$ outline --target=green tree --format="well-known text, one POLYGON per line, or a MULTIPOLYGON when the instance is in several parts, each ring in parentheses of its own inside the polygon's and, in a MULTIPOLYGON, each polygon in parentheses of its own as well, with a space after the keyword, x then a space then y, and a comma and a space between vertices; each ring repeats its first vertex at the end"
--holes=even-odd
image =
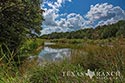
POLYGON ((42 36, 41 38, 52 39, 58 39, 62 38, 73 39, 104 39, 114 37, 120 36, 125 37, 125 21, 123 20, 121 21, 120 21, 116 23, 109 25, 99 26, 95 28, 87 28, 80 30, 70 32, 66 32, 62 33, 63 32, 58 33, 54 32, 54 33, 42 36))
MULTIPOLYGON (((23 42, 24 39, 28 37, 32 37, 37 34, 38 35, 40 33, 42 20, 43 20, 42 14, 43 10, 41 10, 40 5, 40 0, 0 0, 0 44, 5 44, 10 50, 11 51, 17 51, 17 50, 23 42)), ((4 45, 3 48, 4 50, 4 45)))
POLYGON ((119 29, 117 33, 116 32, 116 36, 120 37, 118 36, 120 36, 125 38, 125 21, 119 21, 118 24, 119 29))

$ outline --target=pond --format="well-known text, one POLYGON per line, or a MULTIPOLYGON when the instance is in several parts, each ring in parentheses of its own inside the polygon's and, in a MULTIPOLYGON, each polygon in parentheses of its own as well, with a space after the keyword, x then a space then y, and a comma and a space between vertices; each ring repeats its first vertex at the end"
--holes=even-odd
MULTIPOLYGON (((55 45, 57 43, 45 42, 44 45, 44 47, 43 47, 38 55, 38 60, 37 58, 38 63, 42 63, 44 61, 50 62, 54 61, 58 61, 63 60, 70 57, 71 53, 71 49, 69 48, 52 48, 51 45, 55 45)), ((32 57, 34 56, 30 56, 29 59, 31 60, 36 56, 32 57)))
POLYGON ((71 53, 71 50, 68 48, 55 48, 57 49, 49 47, 44 47, 44 49, 42 49, 38 56, 39 58, 37 59, 41 60, 52 61, 62 60, 62 59, 70 57, 71 53))

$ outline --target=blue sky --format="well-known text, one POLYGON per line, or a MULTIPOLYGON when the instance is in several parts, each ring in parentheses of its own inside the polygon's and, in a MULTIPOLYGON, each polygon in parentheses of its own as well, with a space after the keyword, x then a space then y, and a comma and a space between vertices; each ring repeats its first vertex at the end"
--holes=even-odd
POLYGON ((63 13, 68 12, 66 13, 70 13, 73 12, 78 13, 82 15, 86 14, 89 10, 90 9, 90 5, 95 5, 99 3, 106 3, 113 4, 115 6, 119 6, 125 10, 125 0, 74 0, 70 3, 68 3, 68 2, 64 4, 66 5, 62 7, 64 8, 61 8, 60 12, 63 13))
POLYGON ((120 20, 125 20, 125 8, 124 3, 125 5, 125 0, 44 0, 42 5, 42 9, 46 10, 45 11, 45 13, 43 15, 45 19, 45 20, 42 25, 43 29, 41 32, 42 36, 44 34, 49 34, 53 32, 64 32, 77 30, 87 28, 99 26, 106 25, 118 22, 120 20))

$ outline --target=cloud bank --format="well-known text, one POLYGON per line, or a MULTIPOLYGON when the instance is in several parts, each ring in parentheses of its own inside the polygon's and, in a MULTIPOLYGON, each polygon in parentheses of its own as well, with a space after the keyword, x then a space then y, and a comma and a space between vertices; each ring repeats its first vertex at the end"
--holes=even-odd
POLYGON ((94 23, 96 21, 98 21, 98 24, 96 26, 102 25, 106 25, 118 22, 120 20, 125 20, 125 11, 123 10, 118 6, 114 7, 113 5, 106 3, 102 3, 104 4, 96 4, 95 6, 91 5, 90 9, 91 10, 87 13, 86 18, 88 18, 88 20, 94 23))
POLYGON ((66 3, 64 2, 72 2, 72 0, 58 0, 54 2, 48 1, 44 1, 42 8, 46 11, 45 12, 43 15, 45 20, 43 23, 43 30, 41 31, 41 35, 45 34, 49 34, 53 32, 64 32, 77 30, 90 27, 94 27, 99 26, 106 25, 118 22, 120 20, 125 20, 125 11, 118 6, 114 6, 111 4, 106 3, 93 5, 90 6, 90 10, 85 14, 87 15, 83 15, 83 16, 79 14, 75 13, 71 13, 69 14, 65 13, 59 14, 60 8, 64 6, 62 5, 66 3))

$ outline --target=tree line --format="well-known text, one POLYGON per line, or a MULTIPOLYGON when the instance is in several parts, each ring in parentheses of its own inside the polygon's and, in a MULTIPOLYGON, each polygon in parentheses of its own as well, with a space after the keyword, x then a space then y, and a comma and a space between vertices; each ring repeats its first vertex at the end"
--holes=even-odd
POLYGON ((122 20, 118 22, 117 23, 108 25, 100 26, 99 26, 95 28, 87 28, 76 31, 68 32, 58 32, 60 33, 56 32, 52 33, 53 34, 42 35, 41 38, 46 39, 59 39, 63 38, 70 39, 104 39, 114 37, 125 37, 125 21, 123 20, 122 20))

